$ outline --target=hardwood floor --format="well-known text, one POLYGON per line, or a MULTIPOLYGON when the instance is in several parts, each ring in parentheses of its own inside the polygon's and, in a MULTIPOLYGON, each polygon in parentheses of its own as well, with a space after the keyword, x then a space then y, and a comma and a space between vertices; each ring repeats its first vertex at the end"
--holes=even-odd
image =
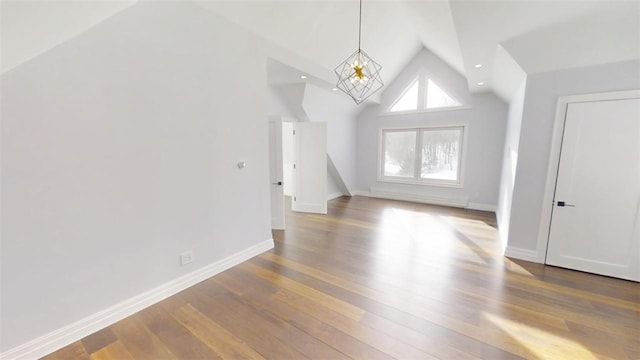
POLYGON ((640 359, 640 284, 505 258, 497 237, 494 215, 490 213, 360 197, 345 198, 329 201, 329 215, 287 213, 287 232, 274 231, 275 249, 220 274, 48 356, 46 360, 67 359, 435 359, 640 359))

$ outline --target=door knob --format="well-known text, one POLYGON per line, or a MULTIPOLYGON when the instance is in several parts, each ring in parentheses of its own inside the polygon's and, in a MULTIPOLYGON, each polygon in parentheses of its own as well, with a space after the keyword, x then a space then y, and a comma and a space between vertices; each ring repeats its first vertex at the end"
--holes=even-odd
POLYGON ((558 201, 557 204, 558 207, 575 207, 575 205, 571 204, 567 204, 563 201, 558 201))
POLYGON ((280 185, 278 186, 282 185, 282 181, 278 181, 278 182, 271 183, 274 185, 280 185))

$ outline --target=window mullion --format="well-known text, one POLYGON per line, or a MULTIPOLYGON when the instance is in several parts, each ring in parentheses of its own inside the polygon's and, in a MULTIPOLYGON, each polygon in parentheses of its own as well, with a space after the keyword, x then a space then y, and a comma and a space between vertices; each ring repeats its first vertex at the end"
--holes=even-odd
POLYGON ((385 160, 386 146, 386 135, 387 131, 382 129, 379 141, 379 152, 378 157, 379 155, 378 162, 379 166, 378 173, 378 177, 384 177, 385 175, 384 169, 386 164, 385 160))
POLYGON ((420 178, 422 159, 422 142, 421 129, 416 129, 416 140, 415 145, 416 143, 415 158, 414 179, 419 180, 421 177, 420 178))

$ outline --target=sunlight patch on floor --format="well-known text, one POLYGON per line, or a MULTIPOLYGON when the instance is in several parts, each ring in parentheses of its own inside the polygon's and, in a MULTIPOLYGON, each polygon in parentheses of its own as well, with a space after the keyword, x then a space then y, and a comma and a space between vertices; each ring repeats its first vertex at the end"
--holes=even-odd
POLYGON ((439 216, 442 218, 448 223, 462 232, 467 236, 479 239, 493 241, 493 240, 498 241, 497 230, 495 227, 490 225, 483 221, 479 220, 467 219, 455 216, 439 216))
POLYGON ((534 278, 535 276, 530 272, 515 262, 510 260, 509 259, 505 257, 504 260, 504 266, 506 271, 513 274, 534 278))
POLYGON ((448 226, 436 217, 423 212, 396 208, 388 208, 383 211, 378 230, 373 244, 376 273, 396 276, 404 282, 429 281, 439 281, 450 276, 449 272, 452 268, 449 262, 456 250, 455 235, 448 226), (429 274, 428 279, 425 279, 425 274, 429 274))
POLYGON ((595 355, 581 344, 558 335, 518 322, 485 312, 484 317, 532 353, 543 359, 549 358, 562 359, 578 359, 585 360, 598 359, 598 356, 595 355))

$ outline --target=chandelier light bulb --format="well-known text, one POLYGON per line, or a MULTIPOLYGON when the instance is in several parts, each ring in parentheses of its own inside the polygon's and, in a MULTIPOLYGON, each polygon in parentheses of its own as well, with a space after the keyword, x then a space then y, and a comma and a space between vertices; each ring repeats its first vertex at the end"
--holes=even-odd
POLYGON ((384 86, 380 74, 381 66, 373 60, 363 51, 359 49, 346 59, 343 63, 336 67, 335 71, 338 76, 338 81, 336 87, 351 96, 354 101, 359 104, 384 86))

